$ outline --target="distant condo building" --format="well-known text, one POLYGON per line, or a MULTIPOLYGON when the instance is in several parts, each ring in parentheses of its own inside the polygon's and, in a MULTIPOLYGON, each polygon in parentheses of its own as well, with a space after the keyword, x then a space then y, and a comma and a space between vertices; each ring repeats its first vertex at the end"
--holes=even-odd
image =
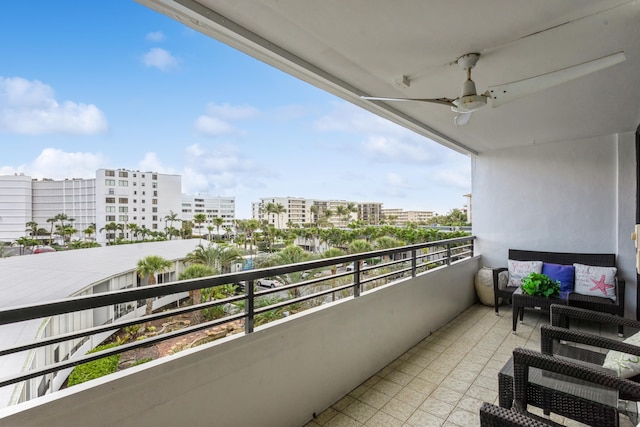
POLYGON ((428 223, 437 215, 432 211, 404 211, 403 209, 393 208, 386 208, 381 210, 385 222, 391 225, 403 226, 409 223, 428 223))
POLYGON ((220 227, 233 227, 235 218, 235 197, 231 196, 213 196, 206 194, 195 194, 197 195, 182 194, 181 219, 184 221, 188 220, 193 221, 194 215, 199 214, 205 214, 209 225, 211 225, 213 218, 219 217, 225 220, 220 227))
POLYGON ((273 226, 281 229, 308 224, 328 224, 338 227, 346 227, 351 221, 362 220, 368 224, 380 224, 382 203, 361 203, 343 200, 323 200, 287 197, 266 197, 257 202, 252 203, 252 218, 257 220, 264 221, 273 226), (277 208, 269 210, 269 206, 277 208))
POLYGON ((31 237, 28 224, 35 221, 38 229, 47 231, 34 238, 48 241, 51 234, 57 243, 62 243, 62 238, 56 234, 55 226, 62 223, 50 221, 61 213, 69 219, 64 222, 77 231, 68 238, 72 240, 95 240, 102 245, 117 238, 134 239, 141 229, 165 233, 166 217, 176 213, 179 220, 193 220, 193 215, 202 211, 210 222, 215 217, 223 217, 223 226, 231 226, 235 219, 235 197, 222 197, 181 195, 181 175, 164 174, 122 169, 98 169, 95 178, 84 179, 76 178, 60 180, 45 179, 39 180, 23 175, 0 176, 0 242, 13 242, 22 237, 31 237), (116 230, 107 227, 113 223, 121 228, 116 230), (93 234, 84 232, 93 228, 93 234))

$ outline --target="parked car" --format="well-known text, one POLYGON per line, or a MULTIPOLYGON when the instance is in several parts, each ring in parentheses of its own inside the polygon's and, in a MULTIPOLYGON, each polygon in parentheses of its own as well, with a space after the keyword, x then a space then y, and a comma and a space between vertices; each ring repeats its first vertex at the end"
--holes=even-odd
POLYGON ((273 288, 282 286, 282 283, 275 279, 269 278, 261 278, 256 281, 257 285, 262 287, 273 288))
POLYGON ((57 251, 53 248, 49 246, 42 246, 38 247, 33 250, 33 254, 36 254, 50 252, 55 252, 57 251))

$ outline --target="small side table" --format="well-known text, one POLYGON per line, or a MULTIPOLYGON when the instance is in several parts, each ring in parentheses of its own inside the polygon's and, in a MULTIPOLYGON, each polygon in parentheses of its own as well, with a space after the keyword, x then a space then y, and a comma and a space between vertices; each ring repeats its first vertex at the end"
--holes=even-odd
POLYGON ((554 297, 552 298, 528 295, 523 293, 521 288, 519 288, 514 291, 512 298, 513 319, 512 320, 512 330, 515 335, 516 331, 518 318, 522 322, 523 320, 525 308, 532 308, 545 311, 549 311, 552 304, 558 304, 567 305, 567 299, 554 297))

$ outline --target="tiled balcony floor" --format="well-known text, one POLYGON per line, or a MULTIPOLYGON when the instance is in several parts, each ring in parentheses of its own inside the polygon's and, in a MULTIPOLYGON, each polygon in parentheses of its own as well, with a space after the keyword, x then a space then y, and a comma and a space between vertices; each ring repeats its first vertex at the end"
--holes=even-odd
MULTIPOLYGON (((525 312, 524 323, 518 325, 517 335, 512 335, 512 315, 510 306, 501 307, 500 316, 495 316, 493 307, 474 305, 428 337, 320 414, 304 427, 379 427, 479 426, 479 408, 484 400, 498 404, 498 373, 516 346, 540 350, 540 325, 548 322, 548 314, 531 310, 525 312)), ((553 415, 551 419, 569 426, 578 426, 582 424, 553 415)), ((620 423, 622 427, 632 426, 631 422, 621 415, 620 423)), ((615 329, 603 331, 591 331, 616 337, 615 329)), ((591 329, 590 325, 580 325, 586 329, 591 329)))

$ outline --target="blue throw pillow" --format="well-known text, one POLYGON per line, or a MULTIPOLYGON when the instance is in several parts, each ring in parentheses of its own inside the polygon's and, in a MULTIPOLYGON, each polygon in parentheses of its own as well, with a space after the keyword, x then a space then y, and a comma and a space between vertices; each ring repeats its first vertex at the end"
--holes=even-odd
POLYGON ((575 270, 574 265, 564 265, 549 263, 544 263, 542 269, 542 274, 548 275, 550 279, 560 281, 560 298, 567 298, 568 294, 573 291, 574 284, 575 270))

